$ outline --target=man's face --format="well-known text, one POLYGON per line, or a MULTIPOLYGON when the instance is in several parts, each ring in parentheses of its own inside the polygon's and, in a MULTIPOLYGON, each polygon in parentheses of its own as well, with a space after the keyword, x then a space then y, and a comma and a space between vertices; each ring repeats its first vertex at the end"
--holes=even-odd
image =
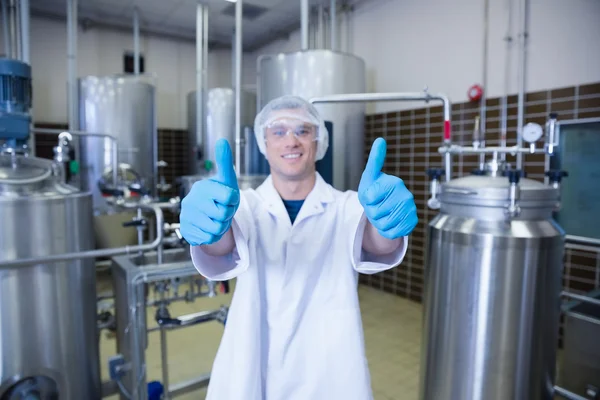
POLYGON ((284 178, 291 180, 299 180, 307 177, 316 170, 315 163, 317 147, 316 135, 318 130, 315 125, 305 122, 306 118, 302 117, 303 110, 278 110, 273 112, 271 121, 265 130, 266 155, 272 172, 284 178), (293 117, 296 112, 297 118, 293 117), (282 115, 279 119, 277 114, 282 115))

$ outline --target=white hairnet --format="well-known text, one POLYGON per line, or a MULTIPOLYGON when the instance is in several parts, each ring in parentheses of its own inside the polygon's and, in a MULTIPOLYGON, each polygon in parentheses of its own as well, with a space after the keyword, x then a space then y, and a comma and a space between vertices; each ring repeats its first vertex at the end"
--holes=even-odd
POLYGON ((262 154, 266 155, 265 130, 268 125, 275 119, 284 118, 289 118, 300 119, 317 127, 317 144, 316 161, 320 160, 324 157, 329 145, 329 134, 326 128, 323 120, 314 106, 309 102, 300 97, 296 96, 286 95, 270 101, 260 112, 255 118, 254 129, 257 144, 262 154), (275 115, 273 111, 278 111, 275 115), (285 113, 289 110, 289 114, 285 113))

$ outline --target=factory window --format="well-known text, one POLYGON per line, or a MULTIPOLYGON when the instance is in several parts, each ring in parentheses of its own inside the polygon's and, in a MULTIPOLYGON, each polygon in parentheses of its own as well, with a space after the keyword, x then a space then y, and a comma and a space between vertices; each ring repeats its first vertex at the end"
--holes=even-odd
MULTIPOLYGON (((133 74, 134 72, 134 53, 132 52, 125 52, 123 57, 124 63, 124 73, 128 73, 133 74)), ((140 53, 139 60, 140 70, 140 74, 144 74, 144 56, 140 53)))

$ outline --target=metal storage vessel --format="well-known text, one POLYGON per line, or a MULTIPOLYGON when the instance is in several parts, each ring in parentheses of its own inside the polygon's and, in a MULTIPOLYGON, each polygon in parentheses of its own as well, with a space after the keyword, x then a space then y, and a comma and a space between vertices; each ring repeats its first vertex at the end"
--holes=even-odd
MULTIPOLYGON (((101 77, 91 76, 80 79, 79 85, 80 93, 80 110, 79 121, 81 130, 96 133, 105 133, 117 138, 120 169, 126 168, 140 177, 152 196, 156 196, 158 151, 155 106, 155 87, 136 76, 113 76, 101 77)), ((97 182, 104 176, 110 177, 111 162, 111 141, 105 138, 89 137, 81 140, 80 150, 82 189, 92 191, 95 210, 104 212, 106 207, 97 182)))
POLYGON ((441 212, 429 225, 424 304, 425 311, 421 373, 421 400, 508 400, 552 400, 560 308, 564 231, 551 217, 560 195, 557 188, 527 179, 520 179, 518 203, 521 212, 509 217, 507 213, 510 183, 507 177, 469 176, 443 183, 440 193, 441 212))
MULTIPOLYGON (((325 50, 311 50, 262 56, 258 58, 257 105, 260 110, 271 100, 284 95, 298 95, 309 101, 311 98, 337 94, 362 93, 366 91, 365 62, 354 55, 325 50)), ((345 104, 315 104, 324 120, 332 122, 334 131, 338 133, 334 137, 333 146, 335 150, 333 157, 333 186, 340 190, 357 189, 364 166, 364 116, 366 107, 365 103, 349 103, 345 104)))
MULTIPOLYGON (((95 400, 101 398, 101 391, 96 314, 96 288, 94 260, 88 259, 0 269, 0 351, 2 363, 0 370, 0 398, 4 400, 28 399, 95 400)), ((0 261, 4 261, 90 250, 94 247, 92 212, 92 196, 62 182, 57 175, 57 165, 47 160, 20 156, 0 155, 0 261)))
MULTIPOLYGON (((197 150, 200 149, 200 160, 205 161, 209 160, 214 164, 214 153, 216 141, 220 138, 226 138, 229 142, 235 157, 235 92, 229 88, 216 88, 208 90, 204 110, 205 116, 202 128, 202 133, 199 137, 196 132, 196 91, 190 92, 187 97, 187 120, 192 160, 189 170, 191 174, 202 173, 203 163, 198 163, 197 150)), ((256 96, 246 91, 242 91, 241 96, 242 107, 241 114, 241 120, 242 130, 246 127, 252 128, 254 123, 256 104, 256 96)))

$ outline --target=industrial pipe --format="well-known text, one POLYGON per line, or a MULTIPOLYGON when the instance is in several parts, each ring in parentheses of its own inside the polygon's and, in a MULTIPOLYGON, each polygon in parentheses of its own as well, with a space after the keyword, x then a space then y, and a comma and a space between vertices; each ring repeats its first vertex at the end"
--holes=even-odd
MULTIPOLYGON (((209 31, 208 22, 209 12, 207 7, 205 5, 203 15, 203 44, 202 49, 203 53, 202 62, 203 60, 202 70, 202 86, 207 94, 208 84, 208 47, 209 31)), ((203 104, 206 100, 206 96, 202 93, 203 104)))
MULTIPOLYGON (((506 147, 507 143, 507 139, 508 99, 508 93, 510 88, 509 84, 510 78, 511 64, 512 36, 511 36, 513 12, 513 0, 507 0, 508 6, 508 18, 506 35, 504 39, 506 42, 506 53, 504 69, 504 94, 501 99, 501 113, 500 136, 500 147, 506 147)), ((505 162, 505 154, 502 154, 501 160, 505 162)))
POLYGON ((301 50, 304 51, 308 50, 309 34, 309 0, 301 0, 301 50))
MULTIPOLYGON (((586 237, 571 235, 566 235, 566 240, 571 242, 575 242, 585 244, 596 246, 600 246, 600 239, 595 239, 586 237)), ((600 252, 600 249, 597 250, 600 252)))
POLYGON ((204 48, 203 50, 204 42, 203 38, 204 32, 204 20, 205 6, 198 4, 196 10, 196 99, 195 103, 196 109, 196 125, 195 129, 196 133, 196 144, 198 144, 203 135, 204 109, 204 98, 203 94, 205 89, 203 76, 204 60, 204 48))
POLYGON ((243 0, 237 0, 236 4, 235 23, 236 28, 235 31, 235 169, 237 174, 241 174, 241 93, 242 87, 241 83, 242 65, 242 5, 243 0))
MULTIPOLYGON (((436 94, 432 95, 427 92, 421 93, 361 93, 333 95, 321 97, 313 98, 309 101, 313 104, 320 103, 336 103, 359 102, 401 101, 423 101, 428 102, 432 100, 442 101, 444 113, 444 144, 450 148, 451 142, 451 103, 447 96, 440 94, 436 94)), ((450 153, 447 152, 445 158, 445 178, 448 183, 452 178, 452 162, 450 153)))
POLYGON ((333 52, 337 50, 337 17, 336 0, 330 0, 330 48, 333 52))
POLYGON ((114 187, 116 188, 118 184, 118 145, 117 138, 108 134, 73 130, 66 131, 62 130, 54 129, 39 128, 35 128, 30 131, 34 134, 36 133, 55 134, 60 134, 66 132, 72 135, 77 136, 83 137, 87 136, 98 137, 103 137, 110 140, 112 143, 112 150, 111 154, 112 164, 112 178, 114 187))
POLYGON ((133 15, 133 30, 134 52, 134 74, 139 76, 140 72, 140 64, 139 60, 140 56, 139 39, 139 15, 137 6, 134 6, 133 15))
POLYGON ((19 3, 20 30, 21 44, 21 60, 29 65, 30 61, 30 11, 29 0, 20 0, 19 3))
POLYGON ((17 9, 15 4, 16 0, 7 0, 8 2, 9 38, 11 44, 10 46, 11 52, 9 55, 10 58, 19 59, 19 54, 18 35, 19 33, 17 29, 17 9))
POLYGON ((586 296, 580 295, 566 291, 562 291, 561 294, 562 297, 566 297, 586 303, 593 304, 597 306, 600 306, 600 300, 595 299, 589 296, 586 296))
POLYGON ((78 10, 78 0, 68 0, 67 5, 67 54, 68 86, 68 116, 69 130, 76 130, 78 127, 77 115, 78 99, 77 76, 77 40, 78 18, 77 14, 78 10))
POLYGON ((579 395, 568 390, 558 386, 554 386, 554 393, 559 395, 564 398, 570 400, 589 400, 585 397, 579 396, 579 395))
POLYGON ((319 49, 323 49, 325 46, 325 40, 324 17, 324 7, 321 3, 318 7, 317 20, 317 41, 316 48, 319 49))
MULTIPOLYGON (((517 122, 517 146, 521 148, 523 141, 522 133, 524 125, 524 107, 526 84, 527 48, 528 26, 528 12, 529 0, 521 0, 522 6, 520 12, 520 18, 521 32, 519 36, 520 44, 518 78, 518 99, 517 122)), ((517 154, 517 169, 522 171, 523 162, 522 154, 517 154)))
POLYGON ((118 255, 129 254, 139 252, 151 251, 159 247, 163 240, 164 236, 163 228, 164 222, 164 217, 161 208, 150 204, 136 204, 131 206, 127 205, 118 205, 125 208, 139 208, 153 211, 156 217, 156 238, 153 242, 146 244, 113 248, 92 250, 80 252, 58 254, 40 257, 36 257, 21 259, 2 261, 0 263, 0 269, 12 269, 27 265, 85 259, 88 258, 111 257, 118 255))
MULTIPOLYGON (((144 303, 144 299, 138 299, 138 285, 145 283, 149 283, 184 276, 189 276, 196 272, 194 267, 191 263, 183 266, 177 264, 174 266, 167 264, 148 266, 139 269, 131 278, 127 286, 127 298, 132 300, 128 305, 129 313, 129 321, 136 321, 137 315, 138 304, 144 303)), ((130 373, 135 377, 131 395, 132 399, 140 398, 140 386, 144 383, 145 365, 142 359, 142 354, 145 349, 141 346, 140 329, 135 327, 131 330, 130 343, 132 350, 132 359, 129 360, 131 367, 130 373)), ((162 224, 157 224, 162 232, 162 224)))
POLYGON ((536 149, 532 150, 529 148, 520 148, 516 146, 510 147, 489 147, 485 148, 468 146, 463 146, 453 145, 451 146, 442 146, 438 148, 438 153, 467 154, 488 154, 492 153, 501 154, 545 154, 545 151, 542 149, 536 149))
MULTIPOLYGON (((480 122, 479 129, 480 127, 479 143, 480 147, 485 147, 486 129, 486 93, 488 89, 487 85, 488 81, 487 75, 488 63, 488 53, 489 9, 489 0, 484 0, 484 16, 483 51, 483 68, 482 87, 483 85, 482 95, 480 101, 480 122)), ((483 170, 485 165, 485 154, 480 153, 479 158, 479 166, 480 170, 483 170)))
POLYGON ((5 3, 9 0, 0 0, 0 2, 2 13, 3 41, 4 39, 4 51, 7 57, 10 57, 12 52, 11 45, 10 35, 9 22, 10 21, 8 11, 7 4, 5 3))

